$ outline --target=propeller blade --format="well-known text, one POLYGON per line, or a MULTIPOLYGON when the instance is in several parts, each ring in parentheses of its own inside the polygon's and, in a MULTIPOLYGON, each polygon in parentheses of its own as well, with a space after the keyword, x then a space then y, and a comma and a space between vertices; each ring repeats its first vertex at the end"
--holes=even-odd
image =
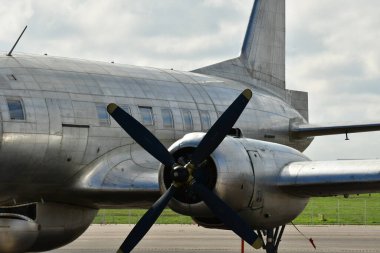
POLYGON ((248 226, 241 217, 216 195, 207 188, 200 183, 194 182, 192 185, 192 187, 196 193, 200 196, 205 203, 215 215, 218 218, 228 227, 233 231, 240 237, 245 241, 251 245, 256 249, 262 248, 263 243, 260 237, 255 233, 253 229, 248 226))
POLYGON ((147 129, 140 123, 122 109, 115 104, 112 103, 107 106, 107 111, 126 132, 141 146, 154 157, 167 167, 174 167, 175 162, 172 156, 168 151, 156 137, 147 129))
POLYGON ((216 149, 226 136, 229 132, 245 108, 252 96, 252 93, 250 89, 246 89, 241 93, 214 124, 206 134, 203 138, 194 152, 191 159, 193 165, 197 166, 216 149))
POLYGON ((137 223, 122 244, 117 252, 118 253, 130 253, 133 249, 145 235, 158 218, 172 197, 175 192, 177 188, 173 184, 169 188, 152 206, 137 223))

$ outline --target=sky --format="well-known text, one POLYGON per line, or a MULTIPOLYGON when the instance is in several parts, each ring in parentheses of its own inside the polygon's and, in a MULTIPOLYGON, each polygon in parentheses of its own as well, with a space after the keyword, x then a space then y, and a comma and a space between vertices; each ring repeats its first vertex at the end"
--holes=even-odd
MULTIPOLYGON (((29 26, 25 34, 15 51, 40 55, 46 53, 51 55, 136 65, 183 70, 190 70, 235 57, 239 55, 253 0, 162 0, 158 1, 146 0, 64 0, 14 0, 10 1, 0 0, 0 4, 8 7, 0 9, 0 52, 8 52, 25 25, 29 26)), ((286 0, 287 7, 286 70, 286 88, 309 92, 309 114, 310 122, 316 124, 335 122, 351 123, 372 122, 380 122, 380 0, 286 0)), ((345 141, 344 135, 317 137, 304 154, 315 160, 356 159, 380 158, 380 133, 349 134, 350 141, 345 141)))

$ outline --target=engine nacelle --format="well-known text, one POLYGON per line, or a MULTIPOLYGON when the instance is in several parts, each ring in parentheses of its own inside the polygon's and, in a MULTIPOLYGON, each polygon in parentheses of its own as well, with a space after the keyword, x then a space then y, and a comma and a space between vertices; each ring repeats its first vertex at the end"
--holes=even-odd
POLYGON ((50 250, 67 244, 71 242, 81 235, 88 227, 92 222, 97 213, 96 209, 53 203, 34 203, 29 205, 10 207, 4 207, 0 208, 0 252, 12 253, 50 250))
MULTIPOLYGON (((207 159, 202 168, 198 170, 204 184, 240 215, 245 220, 255 228, 272 228, 290 222, 302 212, 309 199, 290 195, 280 190, 277 186, 277 179, 284 167, 291 162, 310 160, 298 151, 287 146, 250 139, 226 137, 216 150, 207 159)), ((192 217, 201 226, 212 228, 224 228, 223 223, 219 222, 202 200, 196 197, 189 199, 189 194, 179 191, 169 203, 169 207, 178 213, 192 217)), ((185 163, 190 160, 192 152, 198 145, 204 135, 203 133, 191 133, 174 143, 169 149, 176 160, 185 163)), ((160 188, 162 192, 166 191, 171 183, 170 173, 172 169, 162 165, 160 169, 160 188)))
POLYGON ((0 228, 1 233, 0 240, 0 252, 14 252, 12 253, 24 252, 30 249, 37 239, 39 228, 37 223, 31 219, 25 216, 17 214, 7 213, 0 213, 0 228))

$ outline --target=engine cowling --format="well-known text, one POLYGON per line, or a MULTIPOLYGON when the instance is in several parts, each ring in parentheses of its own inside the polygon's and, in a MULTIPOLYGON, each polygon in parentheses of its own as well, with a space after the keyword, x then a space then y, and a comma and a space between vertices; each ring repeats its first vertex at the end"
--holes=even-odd
MULTIPOLYGON (((226 137, 214 152, 207 158, 199 172, 204 184, 255 228, 264 228, 275 227, 291 221, 302 212, 308 202, 308 198, 302 198, 290 195, 280 190, 276 185, 277 179, 282 169, 291 162, 308 160, 308 158, 298 151, 287 146, 250 139, 226 137)), ((223 228, 223 223, 219 222, 205 204, 198 198, 183 191, 179 191, 170 202, 169 207, 176 212, 192 217, 199 225, 210 228, 223 228)), ((190 160, 192 152, 198 145, 204 135, 203 133, 191 133, 174 143, 169 149, 173 156, 178 162, 183 164, 190 160)), ((170 173, 172 169, 161 165, 159 179, 161 192, 165 192, 171 184, 170 173)))
POLYGON ((12 252, 16 253, 20 252, 24 252, 30 249, 37 239, 39 228, 37 223, 31 219, 25 216, 17 214, 7 213, 0 213, 0 225, 1 229, 0 244, 0 252, 12 252))
MULTIPOLYGON (((249 159, 243 146, 232 138, 226 138, 207 160, 207 165, 202 168, 205 172, 206 186, 211 189, 235 210, 239 210, 248 205, 253 191, 254 183, 254 178, 251 164, 249 159), (234 167, 236 166, 236 161, 239 161, 238 174, 234 167), (233 154, 234 157, 229 157, 224 154, 233 154)), ((169 204, 170 208, 179 213, 191 216, 209 217, 213 217, 212 213, 200 199, 185 199, 181 194, 177 194, 173 200, 169 204)), ((193 133, 185 136, 180 140, 173 144, 169 149, 175 159, 180 159, 188 161, 193 150, 198 145, 204 134, 200 133, 193 133)), ((160 187, 163 192, 169 187, 171 182, 170 177, 171 168, 161 167, 160 174, 160 187)))
POLYGON ((88 227, 92 222, 97 213, 96 209, 53 203, 35 203, 27 205, 8 207, 0 207, 0 252, 9 253, 14 253, 51 250, 58 247, 65 245, 71 242, 81 235, 88 227))

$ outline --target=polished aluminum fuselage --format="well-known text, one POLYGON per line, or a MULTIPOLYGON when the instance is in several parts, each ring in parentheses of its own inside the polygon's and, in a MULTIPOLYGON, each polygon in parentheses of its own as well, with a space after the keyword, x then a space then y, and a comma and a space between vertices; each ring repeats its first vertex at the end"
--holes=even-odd
MULTIPOLYGON (((189 132, 207 131, 201 127, 199 110, 208 111, 212 124, 242 90, 248 87, 253 90, 253 98, 235 126, 241 130, 245 137, 274 142, 290 146, 302 151, 310 144, 309 140, 290 140, 289 135, 289 124, 293 121, 305 121, 298 111, 282 99, 259 88, 228 80, 194 73, 171 70, 165 70, 68 59, 25 55, 17 55, 13 57, 0 57, 0 94, 1 116, 0 132, 1 138, 0 161, 0 205, 11 205, 48 199, 58 196, 69 203, 73 196, 65 196, 65 189, 97 184, 103 188, 116 186, 125 189, 143 189, 158 190, 158 162, 143 150, 111 119, 109 126, 99 120, 95 105, 114 102, 121 105, 128 105, 134 118, 140 119, 139 106, 152 107, 155 124, 148 127, 164 144, 168 146, 189 132), (7 99, 21 98, 26 116, 25 120, 10 120, 7 99), (174 128, 164 128, 161 112, 161 108, 170 108, 173 114, 174 128), (184 130, 181 109, 190 109, 193 119, 193 130, 184 130)), ((121 204, 106 200, 98 199, 94 206, 109 206, 121 204)))

